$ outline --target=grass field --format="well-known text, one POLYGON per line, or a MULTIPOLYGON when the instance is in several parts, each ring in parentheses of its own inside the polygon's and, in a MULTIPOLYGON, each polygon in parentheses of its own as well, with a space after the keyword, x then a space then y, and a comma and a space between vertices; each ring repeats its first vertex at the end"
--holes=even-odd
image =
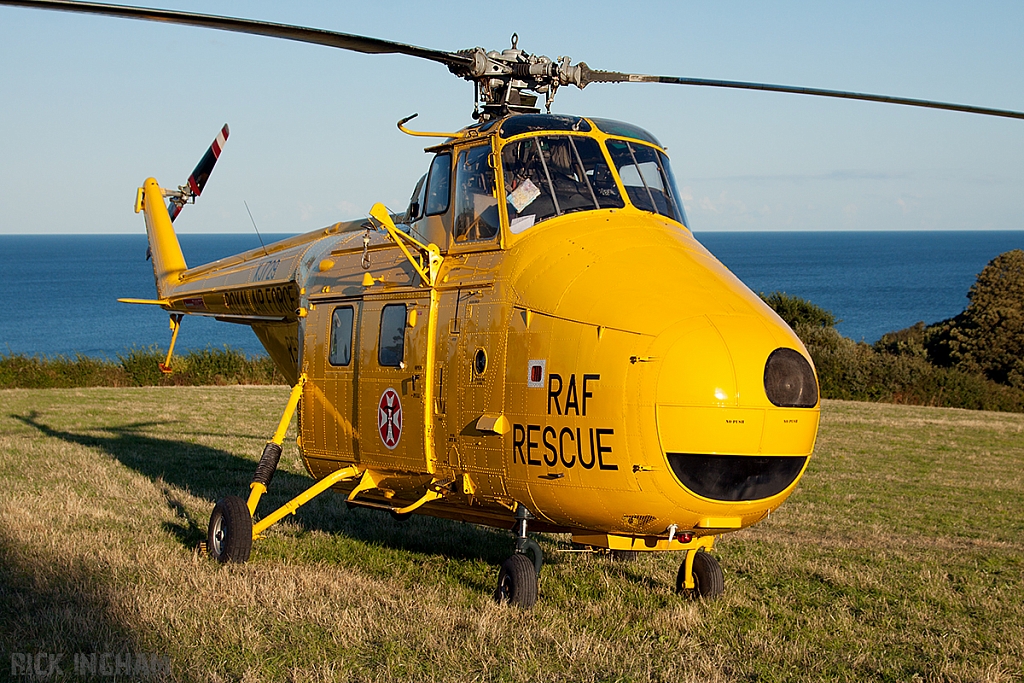
MULTIPOLYGON (((62 668, 70 679, 73 653, 157 653, 171 658, 171 679, 186 681, 865 681, 1024 681, 1024 415, 846 402, 825 402, 816 456, 795 494, 769 521, 721 539, 715 551, 726 572, 726 595, 708 604, 677 597, 672 589, 680 555, 649 555, 632 564, 564 552, 568 537, 540 536, 547 557, 538 605, 531 613, 495 605, 491 599, 499 563, 511 552, 506 532, 417 517, 401 524, 374 510, 347 510, 337 495, 325 494, 256 544, 249 565, 221 566, 195 554, 216 497, 246 492, 256 461, 286 399, 288 388, 229 386, 0 390, 0 680, 8 675, 12 654, 65 653, 62 668)), ((282 502, 310 484, 291 445, 261 509, 282 502)))

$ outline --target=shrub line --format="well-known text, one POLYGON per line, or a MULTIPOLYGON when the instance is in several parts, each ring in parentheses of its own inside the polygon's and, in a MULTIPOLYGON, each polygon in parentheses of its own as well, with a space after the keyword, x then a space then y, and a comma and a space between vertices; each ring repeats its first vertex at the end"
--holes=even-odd
POLYGON ((165 359, 166 352, 155 345, 144 348, 133 347, 118 355, 116 361, 85 356, 79 353, 71 357, 60 355, 51 357, 29 356, 22 354, 9 354, 0 356, 0 388, 77 388, 97 386, 194 386, 239 384, 252 385, 286 384, 285 380, 267 355, 247 355, 243 352, 232 348, 193 350, 174 358, 174 372, 164 375, 159 369, 159 363, 165 359))

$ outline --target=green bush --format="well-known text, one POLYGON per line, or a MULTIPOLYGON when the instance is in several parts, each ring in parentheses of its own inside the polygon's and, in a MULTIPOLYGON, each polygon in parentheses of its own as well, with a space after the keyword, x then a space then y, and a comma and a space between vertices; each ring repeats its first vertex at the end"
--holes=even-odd
POLYGON ((895 356, 907 356, 928 359, 927 347, 930 336, 929 327, 928 329, 923 322, 919 322, 909 328, 884 334, 873 346, 876 351, 895 356))
POLYGON ((1020 412, 1024 412, 1024 391, 996 383, 981 375, 968 373, 957 369, 937 367, 918 355, 898 355, 881 352, 869 345, 842 338, 843 342, 830 347, 813 343, 807 346, 817 369, 822 397, 829 398, 889 402, 906 404, 1020 412))
POLYGON ((814 362, 818 377, 821 396, 826 398, 1007 411, 1024 412, 1024 389, 1017 387, 1003 386, 982 374, 951 366, 941 367, 931 361, 944 324, 928 327, 922 323, 885 335, 873 346, 844 337, 834 327, 836 320, 831 313, 805 300, 777 292, 763 298, 794 330, 805 345, 814 362))
POLYGON ((832 328, 840 321, 829 311, 799 297, 776 291, 769 294, 759 293, 760 297, 791 327, 795 330, 799 326, 814 328, 832 328))
POLYGON ((927 342, 931 359, 934 363, 972 373, 981 374, 998 383, 1024 389, 1024 251, 1018 249, 1000 254, 985 267, 968 293, 969 305, 960 315, 930 327, 927 342))
POLYGON ((122 386, 126 384, 123 369, 119 366, 106 361, 81 355, 70 358, 63 356, 49 358, 29 357, 17 354, 0 356, 0 388, 60 388, 109 385, 114 386, 122 386))
POLYGON ((151 386, 160 384, 164 374, 159 370, 159 364, 165 360, 166 354, 155 346, 150 346, 144 349, 134 347, 122 354, 118 354, 118 358, 130 384, 136 386, 151 386))
POLYGON ((66 388, 96 386, 135 386, 233 384, 285 384, 284 377, 277 371, 269 357, 264 355, 248 356, 242 352, 229 348, 192 351, 172 359, 172 374, 160 373, 159 364, 165 360, 166 351, 153 346, 145 348, 134 347, 117 356, 117 361, 93 358, 79 354, 72 358, 63 356, 45 357, 12 354, 0 356, 0 388, 66 388))

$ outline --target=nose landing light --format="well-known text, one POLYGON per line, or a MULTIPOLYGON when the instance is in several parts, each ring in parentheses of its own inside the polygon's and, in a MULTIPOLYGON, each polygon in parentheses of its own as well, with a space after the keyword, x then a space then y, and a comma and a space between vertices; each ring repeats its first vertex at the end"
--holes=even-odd
POLYGON ((818 403, 818 387, 813 370, 804 356, 792 348, 777 348, 768 356, 764 372, 764 385, 767 396, 772 404, 781 407, 812 408, 818 403))

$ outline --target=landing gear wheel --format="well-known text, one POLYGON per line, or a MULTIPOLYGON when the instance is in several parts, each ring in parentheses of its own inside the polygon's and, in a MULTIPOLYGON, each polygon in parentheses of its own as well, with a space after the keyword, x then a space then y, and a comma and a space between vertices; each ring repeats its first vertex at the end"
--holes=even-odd
POLYGON ((695 587, 692 591, 685 588, 685 559, 677 575, 677 592, 684 593, 707 600, 716 598, 724 592, 724 576, 720 565, 716 559, 708 553, 702 550, 695 553, 693 561, 692 571, 695 587))
POLYGON ((245 501, 238 496, 228 496, 217 502, 210 519, 207 542, 208 554, 221 563, 231 562, 244 563, 249 559, 252 545, 252 519, 245 501))
POLYGON ((634 562, 638 559, 639 551, 631 550, 611 550, 611 557, 613 561, 622 562, 634 562))
POLYGON ((503 604, 508 603, 526 609, 532 608, 536 601, 538 591, 537 580, 538 576, 533 562, 524 554, 518 553, 513 555, 504 562, 499 573, 497 589, 494 596, 496 601, 503 604))
POLYGON ((411 512, 401 513, 391 510, 389 512, 392 519, 399 522, 403 522, 408 520, 414 514, 411 512))

